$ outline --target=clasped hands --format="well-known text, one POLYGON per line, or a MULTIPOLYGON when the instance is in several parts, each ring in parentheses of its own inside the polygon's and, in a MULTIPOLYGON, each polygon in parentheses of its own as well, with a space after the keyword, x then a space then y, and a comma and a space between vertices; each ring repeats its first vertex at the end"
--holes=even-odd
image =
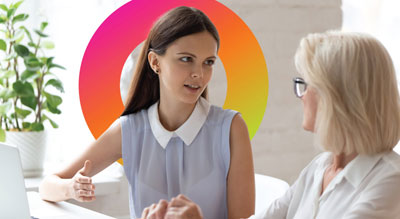
POLYGON ((174 198, 173 197, 169 203, 165 200, 160 200, 157 204, 153 204, 143 210, 142 215, 142 219, 203 219, 202 213, 200 207, 183 195, 179 195, 174 198))

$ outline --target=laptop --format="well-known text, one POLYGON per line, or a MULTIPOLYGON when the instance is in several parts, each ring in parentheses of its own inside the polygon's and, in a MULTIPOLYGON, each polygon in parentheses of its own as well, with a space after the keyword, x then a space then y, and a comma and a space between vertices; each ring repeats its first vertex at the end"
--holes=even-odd
POLYGON ((61 204, 57 203, 49 203, 42 201, 37 193, 32 193, 27 195, 18 148, 0 142, 0 219, 71 219, 86 218, 90 219, 95 218, 113 218, 108 216, 79 207, 72 204, 66 203, 61 204), (31 208, 29 208, 29 203, 31 203, 31 208), (28 202, 28 200, 32 201, 34 202, 28 202), (37 202, 36 200, 41 200, 37 202))
POLYGON ((18 149, 15 147, 1 143, 0 144, 0 172, 1 176, 0 183, 0 218, 14 219, 31 219, 28 202, 25 186, 21 163, 18 149))

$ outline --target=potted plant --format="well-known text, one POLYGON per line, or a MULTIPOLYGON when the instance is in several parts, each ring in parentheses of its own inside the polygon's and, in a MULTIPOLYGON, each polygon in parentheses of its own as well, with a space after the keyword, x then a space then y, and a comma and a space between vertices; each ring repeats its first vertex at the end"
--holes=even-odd
POLYGON ((0 128, 0 141, 15 145, 19 148, 25 177, 36 176, 42 174, 46 140, 45 123, 49 123, 54 129, 59 126, 50 118, 49 114, 60 114, 59 106, 62 102, 62 98, 54 94, 54 92, 60 93, 64 91, 62 83, 52 71, 56 68, 64 69, 64 67, 54 63, 54 57, 50 57, 45 55, 46 50, 54 48, 54 44, 46 39, 48 36, 44 32, 48 24, 47 22, 42 22, 39 29, 35 29, 32 33, 23 24, 30 15, 24 13, 18 14, 17 10, 23 1, 19 1, 10 5, 0 4, 0 128))

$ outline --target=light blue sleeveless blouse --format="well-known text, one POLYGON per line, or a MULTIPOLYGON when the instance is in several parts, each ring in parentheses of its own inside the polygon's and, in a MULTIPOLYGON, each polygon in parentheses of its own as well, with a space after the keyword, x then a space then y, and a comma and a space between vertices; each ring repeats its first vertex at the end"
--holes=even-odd
POLYGON ((230 163, 230 147, 229 140, 231 123, 236 111, 224 110, 220 107, 207 105, 206 99, 200 98, 191 116, 175 133, 170 132, 170 137, 158 119, 157 103, 148 109, 132 114, 120 117, 122 132, 122 155, 125 173, 130 185, 130 206, 131 218, 141 217, 142 210, 161 199, 169 200, 179 194, 183 194, 200 206, 205 219, 223 219, 227 217, 226 181, 230 163), (156 113, 156 123, 153 117, 154 109, 156 113), (202 106, 204 110, 198 110, 202 106), (199 121, 203 117, 203 123, 199 121))

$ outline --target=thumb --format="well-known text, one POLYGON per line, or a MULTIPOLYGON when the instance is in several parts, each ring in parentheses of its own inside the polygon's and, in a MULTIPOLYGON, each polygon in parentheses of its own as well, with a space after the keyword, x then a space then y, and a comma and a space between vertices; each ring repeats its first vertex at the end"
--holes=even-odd
POLYGON ((84 166, 79 172, 80 174, 84 176, 88 176, 91 171, 92 167, 91 161, 90 160, 86 160, 84 164, 84 166))

